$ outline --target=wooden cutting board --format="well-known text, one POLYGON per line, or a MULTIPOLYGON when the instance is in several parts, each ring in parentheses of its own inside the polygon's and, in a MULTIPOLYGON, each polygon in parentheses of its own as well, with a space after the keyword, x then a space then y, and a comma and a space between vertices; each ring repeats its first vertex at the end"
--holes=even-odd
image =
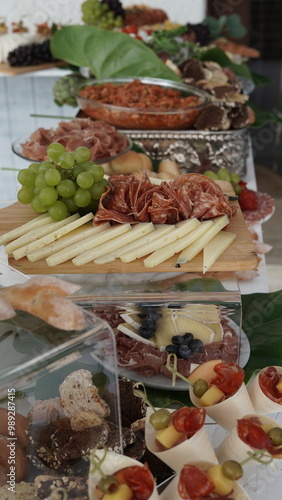
MULTIPOLYGON (((103 273, 115 273, 182 272, 202 272, 203 261, 201 252, 191 261, 183 265, 179 268, 175 268, 176 256, 173 257, 153 268, 146 268, 141 259, 125 264, 118 259, 114 262, 101 265, 91 263, 78 267, 73 264, 69 261, 54 267, 49 267, 44 260, 36 262, 30 262, 26 257, 17 261, 11 257, 9 259, 9 264, 16 269, 25 274, 60 274, 103 273)), ((225 229, 238 235, 230 246, 221 256, 210 269, 211 272, 217 271, 224 272, 251 270, 256 268, 258 260, 252 240, 237 201, 232 201, 231 204, 238 207, 237 212, 225 229)), ((0 210, 0 233, 1 235, 27 222, 37 216, 29 205, 23 205, 17 202, 12 205, 0 210)), ((222 181, 217 181, 221 186, 225 194, 234 194, 231 186, 228 182, 222 181)))
POLYGON ((29 72, 33 72, 43 70, 49 69, 60 66, 65 65, 66 63, 62 61, 57 61, 59 62, 53 62, 35 65, 29 66, 11 66, 7 63, 0 63, 0 73, 3 73, 7 75, 14 76, 22 74, 29 72))

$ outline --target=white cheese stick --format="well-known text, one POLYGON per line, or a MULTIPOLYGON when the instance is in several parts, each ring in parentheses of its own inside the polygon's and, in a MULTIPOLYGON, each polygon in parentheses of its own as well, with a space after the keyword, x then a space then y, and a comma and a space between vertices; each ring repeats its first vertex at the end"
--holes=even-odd
POLYGON ((26 234, 27 231, 32 231, 30 230, 35 229, 47 224, 53 222, 53 219, 47 214, 49 213, 45 213, 41 215, 16 228, 0 236, 0 245, 6 244, 8 242, 18 238, 25 234, 26 234))
POLYGON ((226 226, 229 222, 227 215, 225 215, 212 219, 213 225, 199 238, 191 244, 182 250, 177 260, 177 265, 181 265, 187 262, 192 260, 207 244, 222 228, 226 226))
POLYGON ((115 248, 115 249, 106 253, 102 256, 94 260, 94 263, 99 265, 114 261, 124 252, 129 248, 135 248, 140 245, 144 242, 147 241, 148 237, 153 236, 152 233, 156 233, 157 231, 155 227, 152 223, 144 223, 144 234, 138 238, 136 237, 132 242, 128 244, 128 243, 119 248, 115 248))
POLYGON ((85 215, 82 222, 79 214, 74 214, 63 220, 64 224, 61 228, 56 228, 55 230, 39 239, 28 244, 14 251, 13 254, 14 258, 17 260, 25 256, 29 253, 57 240, 64 235, 67 234, 77 227, 82 226, 80 225, 90 220, 94 217, 92 213, 85 215))
POLYGON ((154 241, 140 246, 133 250, 123 254, 120 257, 121 261, 125 263, 130 262, 137 259, 149 254, 162 247, 171 243, 193 231, 196 227, 200 225, 200 221, 197 219, 191 219, 182 221, 176 225, 176 226, 173 230, 154 241))
POLYGON ((114 249, 121 247, 134 240, 144 232, 144 223, 140 223, 133 226, 131 230, 125 234, 120 234, 109 242, 106 242, 84 253, 77 256, 76 258, 72 260, 73 264, 79 266, 85 264, 98 258, 104 255, 108 251, 110 252, 114 249))
POLYGON ((150 255, 143 261, 146 268, 147 267, 154 267, 168 259, 185 248, 191 243, 197 239, 213 225, 213 221, 204 221, 190 233, 172 243, 168 244, 157 250, 150 255))
MULTIPOLYGON (((95 226, 91 223, 87 223, 80 227, 76 228, 69 233, 59 238, 58 240, 28 254, 27 255, 28 260, 32 262, 47 258, 51 255, 60 251, 75 243, 83 241, 84 239, 88 237, 104 230, 105 229, 104 225, 95 226)), ((109 223, 107 227, 110 227, 109 223)))
MULTIPOLYGON (((5 248, 5 252, 8 254, 12 254, 16 250, 32 242, 37 240, 46 235, 51 233, 51 232, 60 228, 66 225, 66 219, 61 221, 55 222, 52 219, 52 222, 47 224, 42 227, 39 227, 30 231, 8 244, 5 248)), ((80 215, 76 214, 76 219, 80 215)))
POLYGON ((215 235, 206 245, 203 250, 203 274, 209 270, 214 263, 224 252, 230 245, 233 242, 237 235, 233 233, 225 231, 221 231, 215 235))
POLYGON ((64 249, 46 258, 46 263, 50 266, 55 266, 75 257, 80 254, 104 242, 109 240, 115 236, 121 229, 117 229, 123 226, 127 226, 130 228, 123 231, 131 229, 130 224, 123 224, 116 226, 111 227, 108 222, 103 224, 96 226, 97 231, 90 236, 86 238, 82 241, 75 243, 64 249), (101 226, 104 228, 101 230, 101 226))

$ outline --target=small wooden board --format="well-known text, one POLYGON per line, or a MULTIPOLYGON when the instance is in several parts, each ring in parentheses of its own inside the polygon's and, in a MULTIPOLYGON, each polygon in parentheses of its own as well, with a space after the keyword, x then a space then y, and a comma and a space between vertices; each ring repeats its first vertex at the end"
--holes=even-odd
MULTIPOLYGON (((70 260, 64 263, 53 267, 49 267, 44 260, 36 262, 29 262, 27 258, 16 260, 9 258, 9 264, 16 269, 25 274, 66 274, 117 273, 182 272, 202 272, 203 260, 202 262, 202 252, 191 261, 183 265, 179 268, 175 268, 176 256, 173 257, 153 268, 146 268, 141 259, 125 264, 118 259, 113 262, 101 265, 91 263, 77 267, 70 260)), ((238 235, 230 246, 221 256, 210 269, 211 272, 215 271, 226 272, 241 271, 255 269, 258 262, 257 256, 251 236, 245 222, 240 207, 237 212, 225 229, 238 235)), ((23 205, 17 202, 12 205, 0 210, 0 233, 1 235, 27 222, 37 216, 29 205, 23 205)), ((231 186, 228 182, 222 181, 217 181, 221 186, 225 194, 234 194, 231 186)), ((237 200, 230 203, 239 207, 237 200)))
POLYGON ((3 73, 10 76, 14 76, 22 74, 29 72, 33 72, 42 70, 51 69, 55 67, 57 67, 65 65, 66 63, 62 61, 57 61, 59 62, 53 62, 35 65, 29 66, 11 66, 7 63, 0 63, 0 73, 3 73))

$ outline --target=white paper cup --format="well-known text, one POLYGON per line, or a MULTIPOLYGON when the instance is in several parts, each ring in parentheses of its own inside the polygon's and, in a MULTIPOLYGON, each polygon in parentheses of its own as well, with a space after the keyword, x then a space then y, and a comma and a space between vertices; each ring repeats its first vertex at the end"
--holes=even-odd
MULTIPOLYGON (((201 460, 204 454, 205 458, 210 462, 217 463, 217 459, 205 427, 204 426, 191 437, 167 450, 159 451, 155 438, 156 431, 150 423, 149 420, 150 416, 153 412, 152 408, 147 408, 145 428, 145 440, 147 448, 160 459, 175 471, 178 472, 182 468, 184 463, 188 463, 201 460)), ((171 413, 176 410, 169 409, 171 413)))
MULTIPOLYGON (((221 463, 227 460, 235 460, 241 462, 248 457, 248 452, 252 453, 257 450, 251 447, 242 440, 240 438, 238 434, 237 424, 231 431, 221 444, 215 451, 219 462, 221 463)), ((245 415, 243 418, 258 417, 262 424, 270 424, 274 427, 278 427, 282 428, 282 425, 279 425, 276 421, 265 416, 253 414, 251 415, 245 415)), ((282 454, 280 455, 274 455, 273 458, 276 459, 282 459, 282 454)), ((254 461, 250 461, 245 464, 247 465, 253 465, 256 463, 254 461)))
MULTIPOLYGON (((107 452, 106 458, 101 465, 101 468, 106 475, 113 475, 118 471, 126 467, 135 466, 141 466, 145 465, 136 460, 126 456, 113 452, 107 452)), ((100 500, 96 493, 96 486, 101 478, 101 476, 98 471, 91 473, 91 464, 90 462, 89 483, 88 488, 89 500, 100 500)), ((158 500, 159 497, 156 485, 154 480, 154 489, 149 499, 150 500, 158 500)), ((104 450, 97 450, 95 454, 98 457, 103 457, 104 453, 104 450)))
MULTIPOLYGON (((220 425, 226 430, 229 431, 235 427, 238 419, 242 418, 245 414, 255 413, 248 391, 244 382, 237 392, 223 401, 210 406, 206 406, 205 408, 207 415, 220 425)), ((193 404, 197 407, 201 407, 199 398, 196 397, 193 392, 193 389, 190 385, 189 390, 190 398, 193 404)))
MULTIPOLYGON (((254 409, 257 414, 266 415, 276 413, 282 411, 282 405, 279 404, 267 397, 262 390, 259 383, 259 376, 263 370, 261 370, 254 378, 251 382, 247 387, 248 392, 253 405, 254 409)), ((275 366, 279 375, 282 375, 282 366, 275 366)))
MULTIPOLYGON (((169 484, 165 490, 160 494, 160 500, 184 500, 180 496, 178 492, 179 472, 169 484)), ((251 500, 249 496, 238 482, 239 481, 234 481, 234 491, 228 496, 234 500, 251 500)), ((199 461, 197 462, 191 463, 191 465, 194 465, 204 470, 211 466, 216 464, 218 462, 199 461)))

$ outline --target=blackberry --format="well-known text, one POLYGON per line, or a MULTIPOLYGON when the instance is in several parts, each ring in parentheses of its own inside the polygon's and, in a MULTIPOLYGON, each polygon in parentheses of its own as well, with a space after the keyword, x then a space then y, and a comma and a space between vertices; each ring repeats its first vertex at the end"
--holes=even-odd
POLYGON ((44 63, 55 62, 56 60, 53 56, 50 50, 50 40, 46 40, 41 43, 34 43, 20 46, 15 49, 8 54, 8 61, 11 66, 23 66, 36 65, 44 63))
POLYGON ((207 46, 210 42, 210 32, 208 27, 200 23, 199 24, 195 24, 187 23, 188 32, 190 35, 191 31, 194 34, 196 38, 196 42, 201 46, 207 46))

